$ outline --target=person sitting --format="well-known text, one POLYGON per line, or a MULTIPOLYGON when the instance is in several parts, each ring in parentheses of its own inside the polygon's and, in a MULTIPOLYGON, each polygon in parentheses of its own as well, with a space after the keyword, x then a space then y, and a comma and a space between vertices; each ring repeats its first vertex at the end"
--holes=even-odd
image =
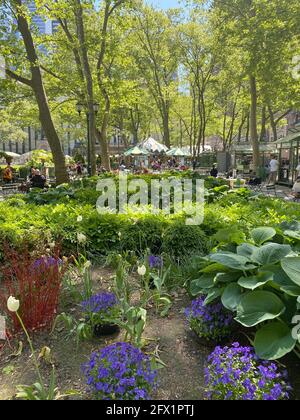
POLYGON ((13 171, 11 166, 10 163, 9 163, 7 167, 4 169, 3 174, 3 181, 7 184, 12 182, 13 180, 13 171))
POLYGON ((216 164, 214 164, 210 172, 210 176, 216 178, 218 177, 218 170, 216 166, 216 164))
POLYGON ((43 176, 41 174, 39 170, 36 170, 34 175, 33 176, 31 180, 31 184, 32 188, 37 188, 44 189, 46 184, 46 178, 43 176))
POLYGON ((293 187, 293 192, 294 198, 299 199, 300 199, 300 176, 299 176, 296 181, 293 187))

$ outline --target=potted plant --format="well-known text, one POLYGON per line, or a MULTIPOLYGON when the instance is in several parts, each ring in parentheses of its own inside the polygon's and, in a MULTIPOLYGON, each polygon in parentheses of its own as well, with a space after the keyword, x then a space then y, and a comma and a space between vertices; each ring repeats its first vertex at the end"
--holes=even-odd
POLYGON ((107 336, 115 334, 119 331, 118 321, 120 320, 121 314, 121 308, 114 293, 104 292, 93 295, 90 299, 82 302, 82 307, 85 314, 87 323, 91 326, 94 336, 98 337, 107 336))

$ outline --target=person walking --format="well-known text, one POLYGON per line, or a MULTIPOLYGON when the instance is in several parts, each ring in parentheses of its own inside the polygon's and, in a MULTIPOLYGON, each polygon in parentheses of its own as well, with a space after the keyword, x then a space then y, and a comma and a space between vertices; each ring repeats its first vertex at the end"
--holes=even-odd
POLYGON ((270 173, 268 181, 268 185, 275 185, 277 181, 277 179, 279 168, 279 161, 278 161, 276 156, 273 156, 271 160, 269 165, 270 169, 270 173))

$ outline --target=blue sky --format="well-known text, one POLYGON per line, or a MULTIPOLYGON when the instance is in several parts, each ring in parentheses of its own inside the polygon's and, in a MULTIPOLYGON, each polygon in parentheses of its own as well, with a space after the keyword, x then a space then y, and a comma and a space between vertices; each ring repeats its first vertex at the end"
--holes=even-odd
POLYGON ((159 6, 157 7, 168 9, 166 8, 178 7, 179 5, 179 0, 145 0, 149 3, 153 4, 155 6, 159 6))

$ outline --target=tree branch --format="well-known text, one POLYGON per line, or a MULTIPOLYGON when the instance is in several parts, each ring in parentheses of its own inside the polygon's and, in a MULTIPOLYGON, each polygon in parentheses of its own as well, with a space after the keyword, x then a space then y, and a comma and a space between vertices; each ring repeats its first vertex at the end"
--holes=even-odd
POLYGON ((32 87, 32 80, 26 78, 21 76, 14 72, 8 69, 6 69, 6 75, 10 77, 12 79, 17 81, 30 87, 32 87))

